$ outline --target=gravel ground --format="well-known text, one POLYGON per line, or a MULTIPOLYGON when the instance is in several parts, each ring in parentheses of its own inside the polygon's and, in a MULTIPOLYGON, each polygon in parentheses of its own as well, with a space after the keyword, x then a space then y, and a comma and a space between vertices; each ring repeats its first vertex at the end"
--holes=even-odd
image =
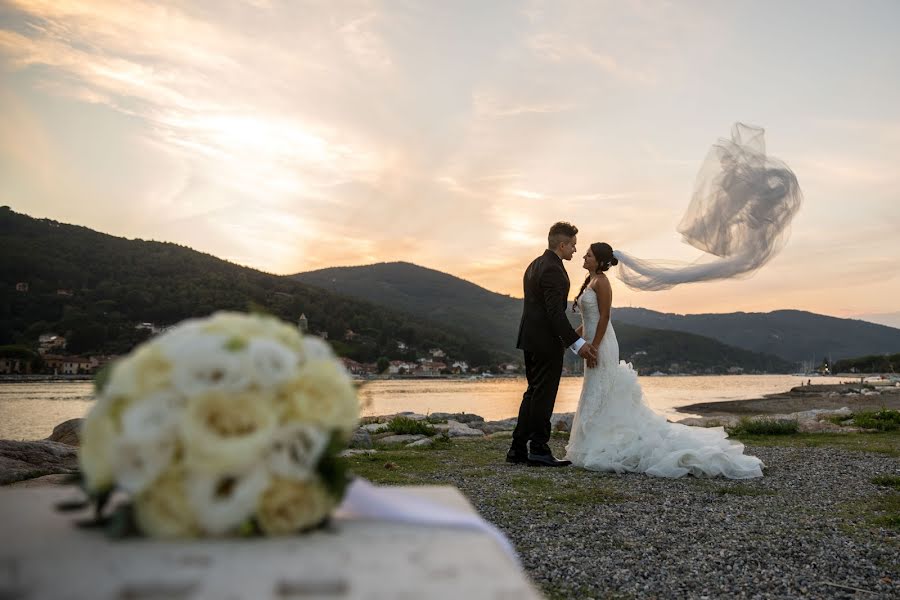
MULTIPOLYGON (((761 458, 767 466, 764 478, 747 481, 687 478, 668 480, 633 474, 594 473, 574 468, 552 469, 505 464, 498 452, 496 464, 481 465, 477 470, 448 468, 440 477, 462 489, 484 517, 498 526, 513 540, 528 574, 552 598, 900 598, 900 530, 874 524, 859 510, 860 503, 893 493, 890 489, 870 482, 875 475, 900 474, 900 458, 831 448, 747 447, 748 452, 761 458)), ((506 447, 498 441, 489 444, 491 453, 506 447)), ((562 441, 553 440, 555 454, 562 455, 562 441)))

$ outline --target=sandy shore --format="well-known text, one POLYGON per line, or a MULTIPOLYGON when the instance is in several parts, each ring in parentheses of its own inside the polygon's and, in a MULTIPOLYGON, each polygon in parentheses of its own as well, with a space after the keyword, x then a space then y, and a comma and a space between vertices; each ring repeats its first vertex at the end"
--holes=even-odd
POLYGON ((847 407, 854 411, 888 409, 900 409, 900 388, 891 387, 862 388, 859 384, 840 384, 836 385, 815 385, 796 387, 787 392, 767 395, 761 398, 754 399, 699 403, 678 407, 679 412, 701 415, 705 417, 733 415, 785 414, 815 409, 837 409, 847 407))

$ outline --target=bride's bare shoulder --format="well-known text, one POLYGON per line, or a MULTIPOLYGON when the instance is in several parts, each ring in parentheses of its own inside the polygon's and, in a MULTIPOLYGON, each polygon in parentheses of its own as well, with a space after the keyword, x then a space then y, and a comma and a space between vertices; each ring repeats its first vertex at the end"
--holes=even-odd
POLYGON ((595 292, 599 292, 602 290, 611 290, 611 285, 609 280, 605 273, 600 273, 592 280, 591 285, 595 292))

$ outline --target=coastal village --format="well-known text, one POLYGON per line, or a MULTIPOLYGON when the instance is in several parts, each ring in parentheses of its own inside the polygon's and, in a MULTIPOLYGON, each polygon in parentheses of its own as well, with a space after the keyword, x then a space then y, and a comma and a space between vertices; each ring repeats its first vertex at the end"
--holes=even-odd
MULTIPOLYGON (((347 371, 356 378, 419 378, 515 376, 524 374, 524 366, 517 362, 504 362, 488 366, 470 366, 466 361, 449 356, 445 350, 435 347, 422 351, 414 358, 409 358, 414 350, 403 340, 393 340, 397 353, 408 356, 403 360, 392 360, 381 358, 374 362, 360 362, 347 357, 340 358, 347 371)), ((0 376, 39 375, 74 377, 94 375, 107 364, 116 359, 119 355, 99 354, 84 355, 67 352, 67 337, 57 332, 47 332, 39 335, 36 351, 21 352, 0 357, 0 376)), ((700 371, 685 368, 677 362, 672 362, 665 371, 644 371, 638 367, 639 374, 651 376, 721 374, 740 375, 746 372, 741 366, 732 366, 722 371, 711 369, 700 371)), ((307 315, 301 314, 297 321, 297 328, 306 335, 313 335, 328 341, 330 332, 322 330, 311 330, 307 315)), ((144 332, 149 338, 169 330, 174 325, 160 325, 150 322, 142 322, 134 325, 135 329, 144 332)), ((817 367, 810 365, 802 373, 811 375, 830 375, 829 366, 827 360, 817 367)), ((571 360, 563 367, 563 375, 579 375, 584 368, 577 360, 571 360)), ((362 335, 347 328, 340 341, 347 343, 359 342, 362 335)), ((629 359, 637 364, 646 351, 636 351, 629 359)), ((20 283, 16 290, 23 290, 20 283)), ((60 290, 61 295, 68 290, 60 290)))
MULTIPOLYGON (((37 357, 15 356, 0 357, 0 375, 24 375, 39 374, 59 376, 89 376, 98 372, 103 366, 116 359, 118 355, 74 355, 66 352, 67 341, 64 336, 53 332, 47 332, 38 337, 37 357)), ((380 360, 376 362, 359 362, 346 357, 340 359, 349 373, 358 377, 388 376, 399 377, 435 377, 473 374, 466 361, 453 359, 441 348, 431 348, 424 355, 412 360, 380 360)), ((330 337, 327 331, 310 332, 308 318, 302 313, 296 326, 306 335, 314 335, 326 340, 330 337)), ((135 329, 146 331, 149 336, 159 335, 172 326, 161 326, 148 322, 136 324, 135 329)), ((520 365, 513 363, 499 365, 493 369, 499 373, 519 373, 520 365)), ((352 342, 360 335, 347 328, 342 339, 346 342, 352 342)), ((400 352, 407 352, 409 348, 405 342, 398 340, 394 344, 400 352)))

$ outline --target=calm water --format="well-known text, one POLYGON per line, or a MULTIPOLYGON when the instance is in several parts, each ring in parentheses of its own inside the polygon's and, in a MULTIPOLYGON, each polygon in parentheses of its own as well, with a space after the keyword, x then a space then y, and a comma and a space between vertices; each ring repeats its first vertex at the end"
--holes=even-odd
MULTIPOLYGON (((369 382, 361 388, 361 397, 366 403, 364 414, 386 414, 404 411, 426 412, 472 412, 491 420, 516 416, 525 384, 524 378, 489 380, 393 380, 369 382)), ((92 404, 92 382, 35 382, 31 383, 0 383, 0 439, 40 439, 49 435, 55 425, 67 419, 84 416, 92 404)), ((784 375, 744 375, 740 376, 641 377, 641 383, 650 404, 655 410, 674 420, 691 415, 677 412, 674 408, 698 402, 745 399, 787 390, 804 382, 806 378, 784 375)), ((555 412, 571 412, 575 410, 580 392, 581 380, 573 377, 562 380, 555 408, 555 412)), ((815 383, 839 383, 839 378, 815 377, 815 383)))

